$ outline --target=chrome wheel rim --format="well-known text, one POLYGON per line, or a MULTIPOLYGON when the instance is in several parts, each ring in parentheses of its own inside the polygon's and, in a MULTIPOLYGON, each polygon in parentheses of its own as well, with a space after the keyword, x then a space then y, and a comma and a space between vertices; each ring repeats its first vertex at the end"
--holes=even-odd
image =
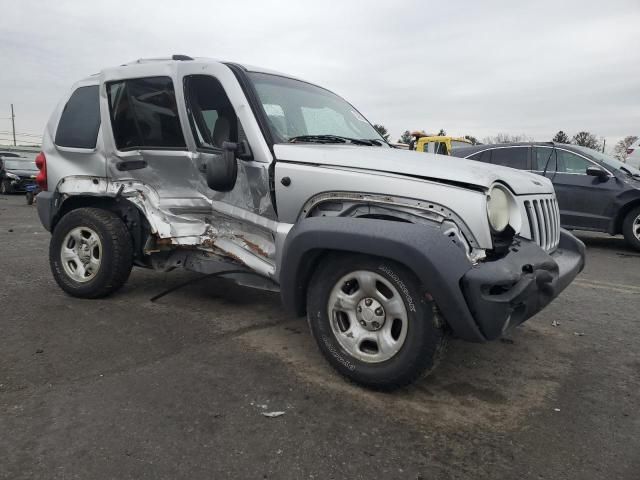
POLYGON ((640 215, 638 215, 634 220, 632 226, 632 231, 636 239, 640 241, 640 215))
POLYGON ((360 270, 349 273, 338 280, 330 293, 327 308, 333 334, 343 349, 355 358, 366 363, 379 363, 389 360, 399 352, 406 340, 408 325, 407 309, 398 290, 383 276, 371 271, 360 270))
POLYGON ((66 235, 61 248, 61 257, 62 265, 66 274, 76 282, 84 283, 93 279, 97 274, 101 265, 102 253, 102 245, 99 237, 95 231, 87 227, 77 227, 72 230, 66 235))

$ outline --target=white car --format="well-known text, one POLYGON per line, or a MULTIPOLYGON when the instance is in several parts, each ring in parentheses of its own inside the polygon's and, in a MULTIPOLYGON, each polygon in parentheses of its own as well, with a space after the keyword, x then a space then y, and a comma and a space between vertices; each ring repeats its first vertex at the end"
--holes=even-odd
POLYGON ((628 156, 626 160, 626 163, 640 170, 640 137, 627 149, 628 156))

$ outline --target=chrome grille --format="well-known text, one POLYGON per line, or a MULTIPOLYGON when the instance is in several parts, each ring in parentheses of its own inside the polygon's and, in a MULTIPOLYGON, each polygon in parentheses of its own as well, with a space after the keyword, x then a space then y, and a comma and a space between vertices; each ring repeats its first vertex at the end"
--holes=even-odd
POLYGON ((551 251, 556 249, 558 245, 560 236, 560 216, 557 202, 554 196, 547 196, 525 200, 524 203, 532 239, 546 251, 551 251))

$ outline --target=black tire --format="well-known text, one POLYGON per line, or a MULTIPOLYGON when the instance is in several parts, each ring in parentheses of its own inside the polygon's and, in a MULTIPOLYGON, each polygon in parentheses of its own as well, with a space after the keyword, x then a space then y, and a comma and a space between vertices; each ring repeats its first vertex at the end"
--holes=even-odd
POLYGON ((32 205, 34 200, 34 196, 33 192, 29 191, 27 192, 26 193, 26 201, 28 205, 32 205))
POLYGON ((0 194, 6 195, 10 193, 11 193, 12 190, 8 180, 4 179, 0 181, 0 194))
POLYGON ((363 255, 343 254, 335 254, 326 258, 311 278, 307 295, 307 313, 310 329, 322 353, 335 370, 354 383, 378 390, 393 390, 407 385, 433 370, 437 365, 445 349, 447 337, 442 320, 433 301, 427 299, 426 292, 414 274, 406 267, 390 260, 363 255), (332 329, 328 309, 328 303, 332 289, 345 275, 362 270, 372 272, 381 276, 399 291, 407 313, 407 333, 403 344, 394 356, 379 363, 371 363, 360 360, 342 347, 332 329))
POLYGON ((634 227, 634 223, 640 218, 640 206, 631 210, 626 216, 623 222, 623 226, 622 231, 625 239, 627 243, 635 249, 640 251, 640 225, 636 224, 634 227), (637 230, 634 233, 634 228, 637 230))
POLYGON ((74 297, 85 298, 97 298, 107 296, 121 287, 127 280, 131 272, 133 260, 133 250, 131 236, 122 220, 114 213, 106 210, 95 208, 81 208, 72 211, 64 216, 55 227, 51 238, 49 251, 50 265, 55 280, 63 290, 74 297), (102 252, 100 265, 98 271, 92 279, 86 282, 78 282, 67 274, 62 264, 62 244, 67 234, 77 227, 87 227, 96 232, 102 244, 102 252))

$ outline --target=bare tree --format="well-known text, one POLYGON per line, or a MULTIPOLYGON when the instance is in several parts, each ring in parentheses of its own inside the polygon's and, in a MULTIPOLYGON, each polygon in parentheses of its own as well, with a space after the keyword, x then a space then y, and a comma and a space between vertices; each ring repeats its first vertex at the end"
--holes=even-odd
POLYGON ((441 128, 437 135, 440 136, 446 136, 446 130, 441 128))
POLYGON ((495 136, 485 137, 481 142, 487 144, 506 143, 528 142, 534 139, 525 134, 514 135, 505 133, 499 133, 495 136))
POLYGON ((623 162, 625 162, 628 156, 627 151, 632 144, 637 141, 639 137, 635 136, 627 136, 619 141, 614 148, 614 157, 623 162))
POLYGON ((473 145, 480 144, 476 137, 469 135, 465 135, 464 138, 472 142, 473 145))
POLYGON ((552 141, 557 143, 568 144, 570 143, 570 139, 566 133, 561 130, 557 132, 557 134, 553 137, 552 141))
POLYGON ((585 131, 581 131, 574 135, 572 139, 572 143, 576 145, 582 146, 596 150, 601 151, 601 146, 596 136, 589 132, 585 131))

